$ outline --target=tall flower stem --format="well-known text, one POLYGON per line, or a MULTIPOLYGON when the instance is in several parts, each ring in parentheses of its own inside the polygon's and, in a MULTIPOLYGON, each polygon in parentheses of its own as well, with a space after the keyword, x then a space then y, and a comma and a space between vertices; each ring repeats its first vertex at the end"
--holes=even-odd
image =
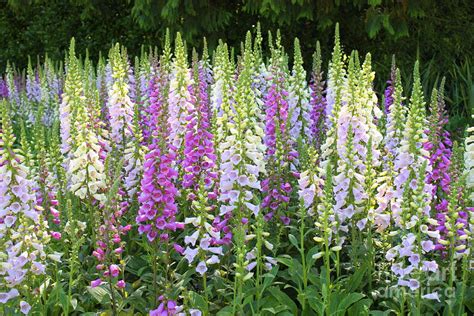
POLYGON ((153 291, 154 303, 157 304, 158 302, 158 296, 157 277, 157 245, 156 238, 151 245, 152 249, 152 261, 153 281, 153 291))
POLYGON ((305 220, 306 210, 304 206, 304 202, 302 200, 300 203, 300 225, 299 229, 300 233, 300 250, 299 248, 300 253, 302 268, 303 272, 302 270, 303 276, 302 274, 303 282, 303 288, 301 292, 305 293, 303 296, 303 301, 301 302, 303 315, 305 313, 306 309, 306 290, 308 285, 307 268, 305 248, 304 237, 305 239, 305 220))

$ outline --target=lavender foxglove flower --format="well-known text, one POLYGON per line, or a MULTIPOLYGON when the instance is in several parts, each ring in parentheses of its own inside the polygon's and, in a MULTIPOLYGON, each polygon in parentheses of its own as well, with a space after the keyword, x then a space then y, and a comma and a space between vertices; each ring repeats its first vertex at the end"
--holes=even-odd
POLYGON ((223 141, 219 143, 220 165, 221 176, 220 181, 220 215, 224 217, 232 216, 234 225, 233 238, 236 245, 235 249, 238 259, 236 263, 236 274, 240 280, 245 280, 253 275, 247 270, 249 261, 245 261, 243 257, 248 253, 246 243, 248 231, 246 229, 250 224, 247 219, 258 217, 260 213, 260 207, 257 203, 255 193, 261 191, 259 177, 265 170, 265 163, 264 156, 265 146, 262 141, 263 135, 263 130, 257 122, 258 115, 248 115, 258 111, 258 104, 252 89, 252 58, 250 34, 247 34, 245 49, 242 58, 242 68, 237 81, 237 88, 235 92, 235 107, 226 109, 223 114, 228 116, 227 127, 229 132, 223 141))
POLYGON ((206 189, 210 191, 217 176, 214 170, 216 158, 214 150, 213 136, 210 131, 211 115, 207 91, 207 84, 204 77, 204 71, 201 66, 195 65, 195 73, 199 73, 195 77, 194 84, 189 86, 190 100, 194 105, 190 110, 186 118, 187 122, 184 143, 184 156, 183 165, 184 173, 182 185, 186 188, 190 188, 197 189, 200 184, 201 177, 206 189))
POLYGON ((152 123, 150 122, 150 118, 152 114, 148 112, 149 106, 149 101, 148 86, 151 79, 152 66, 147 55, 146 54, 135 64, 139 64, 137 73, 136 74, 136 80, 137 98, 136 102, 138 105, 140 120, 139 118, 140 127, 142 134, 144 143, 149 143, 151 135, 152 123))
POLYGON ((6 69, 5 82, 7 87, 8 93, 7 97, 10 102, 14 108, 13 107, 12 111, 16 112, 16 107, 18 107, 20 102, 17 87, 15 80, 15 75, 14 70, 9 62, 8 61, 6 69))
POLYGON ((429 272, 436 272, 438 265, 433 261, 429 261, 426 253, 431 251, 435 248, 427 245, 440 238, 440 233, 432 228, 433 224, 438 222, 431 216, 432 185, 427 183, 427 177, 431 171, 428 158, 428 152, 422 147, 429 139, 425 133, 427 123, 417 61, 414 71, 414 83, 410 103, 410 107, 403 135, 395 161, 395 168, 397 175, 394 181, 395 189, 392 211, 396 226, 401 229, 402 244, 394 247, 390 252, 394 254, 386 259, 393 261, 392 270, 399 279, 398 285, 407 286, 413 291, 418 289, 429 272))
POLYGON ((323 79, 323 73, 321 69, 321 54, 318 40, 316 48, 316 51, 313 57, 313 68, 311 81, 310 85, 311 95, 310 101, 311 109, 310 115, 311 119, 310 123, 311 137, 311 141, 314 147, 319 151, 322 143, 325 130, 326 110, 326 99, 324 95, 324 87, 325 83, 323 79))
POLYGON ((448 122, 447 115, 444 108, 444 99, 443 86, 439 93, 435 88, 433 91, 431 106, 431 113, 429 119, 429 127, 426 132, 429 141, 425 142, 423 145, 424 149, 431 153, 429 159, 432 170, 428 176, 428 183, 433 184, 433 197, 439 192, 449 193, 449 184, 451 180, 449 176, 449 171, 451 155, 452 154, 451 149, 452 144, 449 132, 444 128, 448 122))
POLYGON ((339 110, 343 100, 343 94, 342 89, 344 88, 345 74, 345 70, 340 42, 339 31, 339 25, 336 23, 334 49, 332 55, 332 59, 329 65, 328 72, 328 76, 326 94, 326 99, 327 103, 326 112, 327 116, 326 123, 328 127, 328 146, 333 138, 332 134, 333 126, 338 116, 339 110))
POLYGON ((338 166, 334 178, 334 189, 335 201, 334 210, 342 227, 350 222, 359 224, 359 228, 365 226, 365 222, 358 222, 364 219, 373 222, 375 214, 366 208, 367 202, 373 193, 373 187, 366 185, 370 178, 375 176, 368 171, 380 166, 380 151, 378 147, 382 140, 382 136, 374 122, 382 114, 377 105, 377 98, 372 88, 372 82, 374 75, 371 69, 371 59, 369 53, 361 69, 359 69, 357 58, 353 53, 350 60, 348 73, 347 102, 341 106, 337 122, 336 145, 338 160, 338 166))
POLYGON ((29 101, 37 103, 41 101, 42 97, 42 93, 39 78, 38 73, 34 71, 31 63, 31 59, 28 59, 28 67, 26 81, 26 94, 29 101))
POLYGON ((176 40, 175 59, 173 63, 173 68, 171 76, 168 102, 169 112, 168 123, 170 127, 168 136, 170 145, 176 148, 177 159, 178 163, 176 167, 179 169, 178 173, 182 173, 180 164, 183 158, 184 141, 186 130, 186 119, 189 114, 194 108, 193 104, 190 101, 190 96, 188 88, 192 81, 188 67, 186 58, 187 58, 183 43, 180 35, 178 32, 176 40))
POLYGON ((310 130, 311 119, 310 116, 311 108, 309 98, 310 100, 310 91, 306 79, 306 72, 303 67, 303 62, 300 49, 299 40, 295 37, 294 46, 294 63, 290 80, 288 95, 289 103, 289 114, 290 134, 294 142, 299 138, 305 141, 311 135, 310 130))
MULTIPOLYGON (((17 296, 30 298, 34 288, 26 280, 36 275, 42 275, 46 273, 46 244, 51 240, 47 230, 48 226, 43 213, 43 209, 37 205, 34 190, 36 185, 31 179, 30 169, 24 162, 24 157, 21 150, 13 147, 15 141, 6 103, 0 105, 2 117, 2 129, 0 133, 0 250, 3 255, 0 258, 0 283, 11 289, 8 293, 0 293, 1 303, 6 303, 17 296)), ((29 312, 28 303, 22 301, 22 311, 29 312)))
POLYGON ((394 103, 394 99, 393 96, 397 79, 397 70, 395 62, 395 58, 394 55, 392 58, 392 62, 390 80, 387 81, 387 87, 384 92, 384 97, 385 97, 384 101, 385 111, 386 114, 390 113, 392 104, 394 103))
MULTIPOLYGON (((403 227, 409 224, 401 219, 403 203, 409 204, 409 201, 403 201, 410 198, 410 194, 408 191, 412 190, 408 185, 412 180, 417 181, 418 171, 426 161, 427 165, 425 169, 427 173, 431 172, 431 167, 428 160, 429 153, 422 147, 428 140, 426 133, 426 116, 424 107, 423 96, 419 80, 418 63, 416 63, 414 73, 415 80, 412 95, 410 101, 410 107, 403 134, 400 144, 395 157, 394 168, 396 175, 394 182, 394 202, 392 205, 392 215, 397 225, 403 227)), ((424 192, 430 193, 426 198, 429 206, 432 198, 432 186, 427 183, 424 186, 424 192)))
POLYGON ((133 126, 134 104, 130 97, 130 88, 128 80, 128 61, 126 55, 120 50, 120 46, 117 44, 111 49, 109 58, 110 70, 112 78, 108 92, 108 109, 110 117, 110 121, 111 131, 110 138, 113 143, 118 149, 123 150, 128 141, 133 137, 133 126))
POLYGON ((272 53, 272 64, 271 73, 266 79, 271 82, 271 84, 265 96, 265 135, 264 140, 266 147, 266 158, 269 171, 269 175, 262 183, 262 189, 265 194, 262 203, 262 208, 266 210, 265 218, 268 222, 276 212, 281 221, 283 221, 285 225, 289 225, 289 216, 282 211, 289 202, 292 189, 290 182, 290 168, 297 155, 293 150, 292 146, 294 141, 290 134, 289 117, 289 106, 288 99, 289 95, 285 88, 284 75, 280 68, 281 60, 281 55, 276 49, 272 53))

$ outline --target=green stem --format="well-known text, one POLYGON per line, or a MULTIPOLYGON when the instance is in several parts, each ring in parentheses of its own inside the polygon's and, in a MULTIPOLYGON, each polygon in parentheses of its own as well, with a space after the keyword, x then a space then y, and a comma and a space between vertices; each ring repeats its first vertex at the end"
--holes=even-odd
POLYGON ((208 311, 209 301, 207 289, 207 276, 205 272, 203 275, 203 288, 204 296, 206 304, 206 308, 204 314, 205 316, 208 315, 208 311))
POLYGON ((469 271, 468 273, 469 266, 468 268, 469 261, 469 257, 468 255, 464 255, 463 262, 462 266, 463 266, 462 280, 461 291, 459 301, 459 307, 457 315, 463 315, 464 311, 464 297, 466 289, 468 278, 469 271))
MULTIPOLYGON (((260 310, 260 303, 261 297, 263 293, 263 289, 261 289, 261 285, 262 263, 262 229, 263 231, 262 222, 262 212, 259 212, 257 219, 257 238, 256 247, 257 251, 256 262, 257 260, 256 269, 256 290, 257 288, 256 295, 256 301, 255 301, 257 308, 256 314, 258 314, 260 310)), ((255 314, 254 310, 253 313, 255 314)))
POLYGON ((111 273, 109 273, 109 286, 111 293, 111 305, 113 316, 116 316, 117 314, 116 300, 115 295, 115 291, 113 285, 113 281, 111 273))
POLYGON ((233 290, 234 294, 233 307, 233 311, 232 315, 236 315, 237 298, 237 291, 238 285, 237 287, 238 278, 239 277, 235 276, 234 284, 234 288, 233 290))
POLYGON ((68 293, 68 303, 66 309, 66 315, 69 315, 69 305, 72 299, 72 286, 74 271, 73 266, 73 262, 71 262, 70 265, 71 265, 69 273, 68 293))
POLYGON ((400 315, 403 316, 405 315, 405 291, 403 287, 401 289, 402 291, 401 300, 400 315))
MULTIPOLYGON (((330 315, 330 302, 331 280, 330 269, 331 269, 330 264, 330 254, 329 239, 328 232, 329 226, 328 228, 327 221, 328 220, 326 217, 324 228, 325 255, 324 260, 326 271, 326 283, 327 291, 326 298, 327 296, 326 302, 327 314, 330 315)), ((339 252, 337 252, 337 257, 339 254, 339 252)))
POLYGON ((307 279, 307 272, 306 261, 304 245, 304 232, 305 228, 304 213, 304 207, 301 207, 302 210, 301 215, 300 236, 300 253, 302 262, 303 276, 303 297, 302 308, 303 314, 306 310, 306 291, 308 282, 307 279))
POLYGON ((154 241, 151 246, 152 246, 152 260, 153 280, 153 289, 154 299, 155 305, 158 301, 157 297, 158 298, 157 279, 157 260, 156 241, 154 241))
POLYGON ((368 281, 369 291, 373 290, 372 289, 372 271, 374 260, 373 247, 372 234, 371 230, 371 226, 369 226, 368 229, 368 281))
MULTIPOLYGON (((449 290, 453 289, 454 277, 455 271, 454 252, 455 252, 454 247, 454 236, 452 236, 450 242, 451 247, 450 252, 449 272, 449 284, 448 288, 449 290)), ((453 304, 448 304, 448 313, 449 315, 453 315, 453 304)))

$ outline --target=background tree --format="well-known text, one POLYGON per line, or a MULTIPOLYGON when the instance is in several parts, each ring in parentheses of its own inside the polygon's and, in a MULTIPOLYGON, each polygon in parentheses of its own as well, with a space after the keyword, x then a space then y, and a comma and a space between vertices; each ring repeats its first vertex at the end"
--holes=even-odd
POLYGON ((84 54, 86 49, 95 61, 101 52, 106 52, 114 42, 119 42, 128 48, 130 55, 138 55, 143 45, 161 47, 166 27, 174 34, 177 30, 181 32, 188 46, 202 46, 202 38, 206 36, 211 52, 220 38, 237 48, 248 30, 255 29, 257 21, 261 23, 263 31, 281 28, 282 42, 286 47, 291 47, 295 36, 299 38, 306 69, 309 69, 317 39, 321 44, 323 60, 327 60, 332 44, 334 23, 340 22, 342 44, 347 52, 356 48, 361 55, 371 51, 377 73, 387 73, 387 78, 376 78, 377 90, 381 92, 389 75, 392 54, 396 54, 398 65, 407 81, 404 85, 408 88, 411 84, 409 67, 416 59, 420 60, 426 96, 442 77, 447 76, 446 97, 451 116, 450 130, 465 124, 474 105, 474 84, 472 80, 472 52, 474 48, 474 2, 467 0, 437 1, 429 0, 244 0, 229 1, 188 0, 10 0, 0 3, 0 30, 3 38, 0 44, 0 65, 4 70, 8 60, 23 69, 26 65, 28 56, 43 58, 46 54, 54 60, 63 60, 65 50, 72 36, 76 37, 78 53, 84 54))

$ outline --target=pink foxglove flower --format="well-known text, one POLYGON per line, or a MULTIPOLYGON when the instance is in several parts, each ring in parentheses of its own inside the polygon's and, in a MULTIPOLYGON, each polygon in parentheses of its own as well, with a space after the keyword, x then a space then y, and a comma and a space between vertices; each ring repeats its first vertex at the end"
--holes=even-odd
POLYGON ((150 120, 156 121, 155 128, 152 132, 152 141, 148 148, 143 166, 144 172, 141 182, 141 191, 138 198, 140 205, 136 221, 139 226, 138 230, 140 234, 146 234, 147 238, 151 242, 158 238, 167 239, 166 231, 174 231, 183 227, 183 224, 176 222, 176 216, 178 209, 175 199, 177 195, 178 191, 174 184, 177 174, 174 168, 174 163, 176 156, 174 152, 175 148, 167 143, 168 130, 166 101, 167 82, 162 70, 158 69, 157 73, 152 79, 149 87, 150 101, 150 105, 153 115, 150 120))
MULTIPOLYGON (((266 147, 266 158, 269 171, 269 177, 262 182, 262 189, 265 194, 262 204, 262 208, 266 211, 265 219, 270 220, 276 214, 284 225, 288 225, 290 220, 287 214, 281 211, 289 204, 292 190, 290 182, 291 175, 290 169, 297 157, 297 152, 293 151, 293 140, 290 135, 290 128, 288 125, 288 117, 289 105, 288 101, 289 93, 285 90, 284 75, 276 63, 271 69, 271 77, 269 78, 272 83, 265 97, 265 135, 264 140, 266 147)), ((277 52, 274 52, 273 59, 278 60, 279 56, 277 52)))

